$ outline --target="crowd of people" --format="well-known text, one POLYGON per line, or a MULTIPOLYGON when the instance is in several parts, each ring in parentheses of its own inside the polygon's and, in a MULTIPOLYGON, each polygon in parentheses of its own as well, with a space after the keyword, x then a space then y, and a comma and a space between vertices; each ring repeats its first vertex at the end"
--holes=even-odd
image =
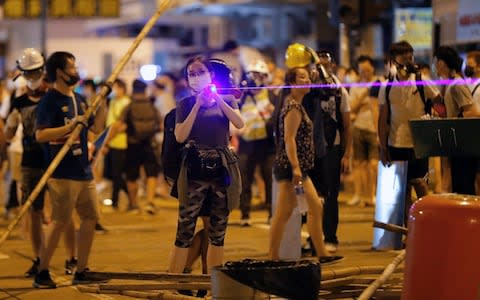
POLYGON ((406 40, 392 44, 382 70, 370 56, 360 55, 351 69, 336 65, 333 54, 295 43, 287 47, 285 69, 279 68, 269 56, 238 64, 238 46, 232 42, 226 43, 224 55, 210 58, 199 56, 188 60, 181 74, 160 74, 150 84, 137 78, 130 86, 122 79, 103 84, 112 89, 108 99, 100 99, 98 107, 88 119, 84 116, 100 87, 94 80, 80 80, 74 54, 58 51, 46 58, 36 49, 26 48, 17 60, 17 70, 0 87, 0 150, 2 163, 2 176, 10 178, 5 189, 5 217, 9 218, 28 197, 48 166, 77 126, 82 127, 79 135, 33 204, 29 214, 29 230, 34 263, 24 276, 34 278, 34 287, 56 287, 49 273, 49 263, 63 231, 67 253, 65 272, 73 275, 73 284, 90 283, 99 280, 88 273, 88 258, 96 229, 105 230, 99 222, 98 189, 105 179, 111 181, 111 204, 114 211, 120 210, 122 190, 128 200, 126 211, 153 214, 159 213, 154 203, 155 196, 178 198, 179 205, 177 230, 168 271, 174 273, 188 272, 192 264, 191 257, 203 256, 203 272, 223 262, 224 243, 230 212, 240 207, 242 226, 250 226, 254 186, 262 199, 270 229, 269 258, 280 259, 279 248, 287 221, 302 199, 306 200, 305 220, 310 236, 308 246, 323 265, 343 259, 338 255, 339 191, 346 178, 353 178, 354 193, 347 205, 375 206, 378 163, 386 167, 394 161, 408 161, 406 212, 413 201, 433 191, 477 194, 477 157, 416 158, 409 120, 436 117, 480 117, 480 51, 468 53, 464 73, 461 58, 453 48, 442 46, 434 51, 432 72, 428 64, 417 65, 414 60, 414 49, 406 40), (431 76, 451 80, 448 85, 437 86, 431 76), (51 223, 51 232, 47 238, 42 228, 45 223, 51 223), (272 209, 272 190, 277 189, 276 209, 272 209), (195 232, 199 215, 203 222, 203 230, 195 232), (145 190, 145 197, 139 197, 140 189, 145 190), (74 209, 79 217, 75 225, 74 209), (434 185, 429 185, 428 178, 433 178, 434 185))

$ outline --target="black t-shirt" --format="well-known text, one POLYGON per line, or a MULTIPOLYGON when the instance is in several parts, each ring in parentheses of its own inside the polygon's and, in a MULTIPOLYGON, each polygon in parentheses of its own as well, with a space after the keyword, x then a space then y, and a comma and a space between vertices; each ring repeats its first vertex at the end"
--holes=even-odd
POLYGON ((23 139, 22 137, 23 152, 21 165, 24 167, 37 168, 41 168, 45 167, 46 161, 44 152, 41 144, 36 141, 35 136, 36 110, 40 100, 37 101, 31 100, 27 94, 23 94, 13 100, 11 110, 17 110, 21 114, 23 130, 23 139))

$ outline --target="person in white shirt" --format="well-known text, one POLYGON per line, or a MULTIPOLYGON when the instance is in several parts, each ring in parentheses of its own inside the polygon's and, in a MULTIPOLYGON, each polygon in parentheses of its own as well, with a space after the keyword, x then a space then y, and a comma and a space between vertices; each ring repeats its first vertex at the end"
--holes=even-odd
MULTIPOLYGON (((474 102, 471 91, 464 81, 461 71, 463 60, 453 48, 446 46, 441 46, 434 52, 434 63, 437 74, 440 78, 453 80, 446 88, 444 98, 446 110, 446 116, 449 118, 457 118, 480 117, 480 112, 474 102)), ((475 195, 475 179, 477 168, 478 157, 455 157, 451 156, 450 160, 452 184, 452 193, 475 195)))
POLYGON ((407 182, 407 210, 412 201, 411 196, 411 186, 415 189, 418 199, 428 193, 428 186, 424 179, 428 171, 428 158, 417 159, 414 154, 412 133, 410 129, 409 120, 419 118, 430 113, 427 99, 433 99, 439 101, 440 95, 437 89, 429 83, 423 84, 423 98, 421 88, 415 83, 418 71, 414 64, 413 47, 406 41, 402 41, 392 44, 390 50, 390 71, 388 84, 384 84, 379 90, 379 116, 378 129, 380 145, 380 155, 383 165, 387 166, 393 161, 408 161, 407 182), (403 83, 398 85, 395 83, 403 83))

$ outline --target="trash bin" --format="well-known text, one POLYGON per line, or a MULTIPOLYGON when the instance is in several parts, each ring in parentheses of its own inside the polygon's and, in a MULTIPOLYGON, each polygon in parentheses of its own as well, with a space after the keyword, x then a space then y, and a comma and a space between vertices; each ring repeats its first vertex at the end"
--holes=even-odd
POLYGON ((434 299, 438 300, 457 299, 480 299, 480 262, 479 257, 480 247, 480 199, 476 196, 472 196, 453 194, 442 194, 425 196, 414 204, 410 210, 408 229, 406 264, 404 274, 404 287, 402 293, 402 299, 407 300, 434 299))
POLYGON ((253 260, 247 259, 242 261, 232 262, 228 262, 223 266, 216 267, 212 269, 211 278, 212 298, 220 300, 242 300, 253 299, 257 300, 270 299, 270 295, 291 299, 306 300, 318 299, 318 295, 320 287, 321 273, 319 263, 311 260, 289 261, 281 261, 253 260))

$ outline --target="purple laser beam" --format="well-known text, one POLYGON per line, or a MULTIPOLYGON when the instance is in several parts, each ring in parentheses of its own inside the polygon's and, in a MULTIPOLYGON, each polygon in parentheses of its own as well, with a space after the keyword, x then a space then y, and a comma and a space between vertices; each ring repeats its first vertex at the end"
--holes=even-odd
POLYGON ((378 87, 390 85, 391 86, 409 86, 416 85, 414 86, 437 85, 466 85, 473 84, 478 81, 470 79, 441 79, 439 80, 421 80, 417 81, 413 80, 399 81, 371 82, 344 83, 334 84, 320 84, 298 85, 286 85, 274 86, 252 87, 221 88, 216 88, 219 90, 230 90, 234 89, 241 90, 253 90, 266 89, 307 88, 337 88, 342 87, 346 88, 355 87, 378 87))

